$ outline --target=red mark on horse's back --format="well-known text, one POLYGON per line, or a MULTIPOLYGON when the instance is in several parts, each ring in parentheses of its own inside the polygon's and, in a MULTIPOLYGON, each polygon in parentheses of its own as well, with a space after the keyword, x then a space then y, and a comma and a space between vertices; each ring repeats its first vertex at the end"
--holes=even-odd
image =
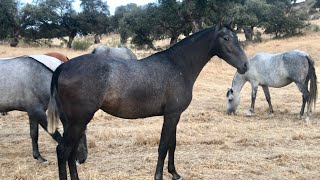
POLYGON ((66 62, 70 59, 68 57, 62 54, 54 52, 52 52, 44 54, 58 59, 63 62, 66 62))

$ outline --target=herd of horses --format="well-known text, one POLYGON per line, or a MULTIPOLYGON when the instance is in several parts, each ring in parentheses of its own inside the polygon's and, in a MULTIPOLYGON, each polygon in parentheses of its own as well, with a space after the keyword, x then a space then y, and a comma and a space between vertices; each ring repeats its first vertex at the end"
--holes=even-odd
POLYGON ((57 154, 59 175, 59 179, 67 179, 67 162, 71 179, 79 179, 76 162, 84 163, 88 155, 85 130, 88 124, 99 109, 117 117, 130 119, 143 118, 154 116, 163 116, 164 118, 158 152, 158 158, 154 178, 158 180, 163 179, 163 170, 165 159, 168 153, 168 171, 175 180, 182 179, 175 167, 174 158, 176 143, 176 130, 182 112, 186 110, 192 99, 193 86, 199 74, 208 61, 215 55, 237 69, 232 82, 232 88, 227 91, 227 113, 235 113, 238 105, 240 92, 245 82, 249 81, 252 86, 252 103, 250 111, 254 113, 254 105, 257 89, 259 85, 263 87, 270 109, 270 113, 273 113, 268 87, 283 87, 294 81, 303 95, 303 102, 300 115, 303 116, 305 104, 307 103, 307 112, 311 112, 311 104, 315 105, 317 97, 317 78, 315 73, 314 62, 309 55, 301 51, 292 51, 277 55, 265 54, 258 54, 249 61, 244 51, 239 45, 238 38, 231 28, 231 23, 221 23, 193 34, 187 37, 166 50, 159 52, 140 60, 127 48, 114 48, 103 46, 95 48, 91 53, 79 56, 70 60, 62 54, 52 53, 40 56, 50 60, 49 65, 42 61, 37 60, 36 56, 24 56, 0 60, 0 113, 15 110, 28 112, 30 127, 30 134, 32 141, 33 157, 42 163, 48 162, 39 154, 38 143, 38 131, 39 125, 51 134, 52 138, 58 143, 56 150, 57 154), (63 124, 63 135, 56 129, 59 121, 63 124), (310 90, 307 88, 310 80, 310 90))

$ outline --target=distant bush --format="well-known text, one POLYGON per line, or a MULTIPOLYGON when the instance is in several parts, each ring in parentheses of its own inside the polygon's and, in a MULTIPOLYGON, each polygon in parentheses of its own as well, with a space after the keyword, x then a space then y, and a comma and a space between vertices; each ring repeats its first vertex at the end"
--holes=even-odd
POLYGON ((262 42, 262 33, 260 31, 256 31, 258 32, 255 32, 254 37, 254 42, 262 42))
POLYGON ((72 46, 72 48, 75 50, 88 50, 88 48, 93 44, 85 38, 77 38, 73 41, 72 46))
POLYGON ((320 26, 318 25, 312 24, 311 26, 311 30, 315 32, 319 32, 320 30, 320 26))

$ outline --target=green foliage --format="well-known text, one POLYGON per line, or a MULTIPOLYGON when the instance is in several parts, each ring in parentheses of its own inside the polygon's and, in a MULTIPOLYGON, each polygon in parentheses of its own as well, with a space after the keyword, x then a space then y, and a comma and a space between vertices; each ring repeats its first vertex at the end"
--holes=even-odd
MULTIPOLYGON (((206 27, 219 23, 223 17, 233 17, 236 27, 240 30, 246 28, 246 38, 252 40, 252 33, 247 30, 259 27, 266 30, 264 33, 272 34, 276 37, 291 36, 301 33, 303 28, 307 26, 306 20, 308 20, 307 8, 295 9, 293 4, 297 0, 229 0, 225 1, 219 0, 158 0, 157 3, 152 3, 142 6, 138 6, 135 4, 128 4, 117 8, 114 16, 110 16, 109 8, 105 0, 81 0, 82 12, 76 12, 72 7, 73 0, 34 0, 32 4, 26 4, 23 8, 18 8, 19 4, 19 0, 0 0, 0 40, 8 38, 14 39, 13 44, 17 43, 20 36, 29 41, 39 42, 43 39, 47 39, 68 37, 67 46, 71 47, 73 40, 77 34, 84 35, 97 35, 94 37, 113 31, 118 32, 121 37, 121 43, 124 44, 129 40, 137 47, 141 48, 146 47, 154 49, 153 41, 166 38, 171 38, 170 45, 174 44, 178 39, 179 35, 183 34, 187 36, 192 32, 196 32, 206 27)), ((313 0, 317 4, 320 0, 313 0)))
POLYGON ((109 19, 108 17, 110 13, 108 9, 108 5, 101 0, 81 0, 81 6, 84 10, 79 14, 80 18, 79 21, 81 28, 81 33, 85 35, 88 34, 95 34, 100 35, 107 32, 109 28, 110 22, 109 24, 109 19))
POLYGON ((12 37, 15 32, 16 31, 17 31, 19 27, 18 16, 18 2, 15 0, 0 0, 0 40, 7 39, 5 38, 12 37))
POLYGON ((262 33, 260 31, 256 31, 258 32, 255 32, 254 37, 254 42, 262 42, 262 33))
POLYGON ((274 34, 276 38, 277 37, 287 36, 291 36, 302 33, 301 32, 301 30, 307 26, 306 20, 308 20, 308 16, 307 12, 301 11, 293 10, 289 13, 286 14, 283 10, 277 6, 269 6, 268 11, 268 12, 265 17, 266 17, 265 21, 263 25, 265 28, 265 33, 270 34, 274 34))
POLYGON ((73 41, 72 46, 72 48, 75 50, 88 50, 88 49, 92 44, 91 42, 93 41, 86 38, 77 38, 73 41))
POLYGON ((144 6, 140 6, 124 14, 123 18, 120 20, 119 27, 119 31, 121 38, 121 43, 125 43, 130 36, 132 38, 131 42, 135 44, 138 47, 142 47, 146 44, 149 48, 156 49, 153 45, 153 40, 160 39, 163 34, 159 25, 159 20, 157 15, 156 17, 157 8, 156 4, 151 3, 144 6))
POLYGON ((320 0, 315 0, 314 8, 315 6, 315 8, 319 8, 320 6, 320 0))
POLYGON ((319 32, 320 30, 320 26, 315 24, 313 24, 309 26, 310 30, 315 32, 319 32))
POLYGON ((137 8, 138 8, 136 4, 132 3, 128 3, 130 4, 119 6, 120 7, 116 7, 114 15, 110 17, 110 25, 112 30, 118 32, 119 30, 119 25, 120 21, 124 16, 124 14, 129 12, 137 8))

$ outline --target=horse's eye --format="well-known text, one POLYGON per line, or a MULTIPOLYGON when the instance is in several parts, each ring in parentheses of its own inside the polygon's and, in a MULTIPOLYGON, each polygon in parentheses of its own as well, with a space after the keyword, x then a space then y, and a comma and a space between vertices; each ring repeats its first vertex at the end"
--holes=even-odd
POLYGON ((227 100, 230 102, 231 102, 234 100, 232 99, 227 100))
POLYGON ((229 41, 229 37, 224 37, 224 40, 229 41))

